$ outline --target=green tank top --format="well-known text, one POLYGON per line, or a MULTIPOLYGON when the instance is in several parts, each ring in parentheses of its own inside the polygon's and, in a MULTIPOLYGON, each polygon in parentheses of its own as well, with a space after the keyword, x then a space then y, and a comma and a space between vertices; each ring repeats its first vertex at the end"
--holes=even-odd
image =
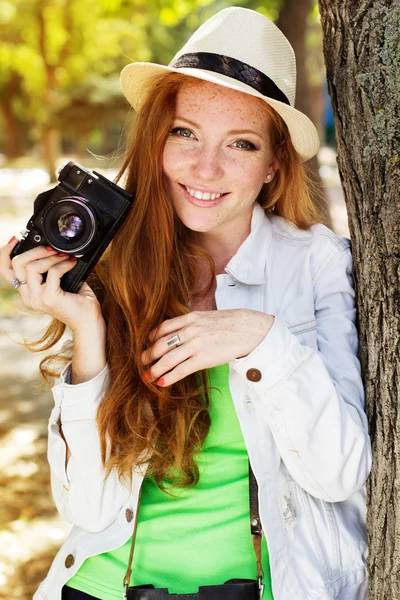
MULTIPOLYGON (((209 369, 211 427, 201 450, 197 457, 200 473, 199 483, 192 489, 175 490, 173 497, 157 488, 152 478, 145 478, 143 483, 136 540, 130 585, 152 584, 156 587, 167 587, 170 593, 196 593, 199 586, 221 584, 230 579, 237 578, 255 579, 256 565, 249 524, 248 475, 248 455, 228 385, 229 365, 223 365, 209 369)), ((120 600, 123 589, 122 582, 126 571, 131 540, 116 550, 88 558, 66 585, 103 600, 120 600)), ((263 600, 273 600, 267 546, 263 539, 262 554, 265 590, 263 600)))

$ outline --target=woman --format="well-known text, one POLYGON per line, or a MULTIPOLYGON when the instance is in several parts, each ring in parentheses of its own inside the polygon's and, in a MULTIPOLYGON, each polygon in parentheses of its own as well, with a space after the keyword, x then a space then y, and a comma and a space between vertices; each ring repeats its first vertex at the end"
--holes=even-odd
MULTIPOLYGON (((132 546, 133 558, 130 586, 150 584, 186 598, 201 586, 219 585, 217 598, 229 598, 222 584, 230 579, 252 579, 263 574, 264 599, 366 599, 365 481, 369 473, 371 457, 358 359, 349 241, 318 223, 302 164, 318 151, 317 131, 306 116, 294 109, 295 63, 292 49, 283 34, 262 14, 236 7, 223 10, 200 27, 168 67, 142 63, 129 64, 122 73, 122 90, 137 112, 135 128, 122 172, 136 203, 91 280, 75 296, 60 291, 60 277, 74 265, 73 260, 41 246, 9 260, 15 239, 2 250, 2 275, 21 284, 18 288, 24 302, 56 318, 47 335, 48 347, 61 337, 65 324, 73 333, 72 360, 53 389, 55 401, 49 424, 49 457, 54 498, 62 517, 75 525, 34 598, 76 600, 120 598, 132 546), (257 568, 249 533, 248 458, 258 484, 259 514, 265 536, 257 568)), ((54 357, 41 364, 44 375, 52 373, 54 357)), ((156 598, 147 589, 139 598, 156 598)))

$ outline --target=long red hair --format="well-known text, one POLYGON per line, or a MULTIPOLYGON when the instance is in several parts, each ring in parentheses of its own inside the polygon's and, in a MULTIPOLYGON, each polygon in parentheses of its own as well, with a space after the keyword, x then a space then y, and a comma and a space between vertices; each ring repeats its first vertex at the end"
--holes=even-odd
MULTIPOLYGON (((211 288, 215 275, 212 258, 192 240, 191 233, 175 216, 162 167, 163 148, 174 119, 177 94, 182 85, 196 85, 196 80, 183 74, 169 73, 160 78, 148 94, 146 101, 136 116, 125 159, 117 180, 124 176, 126 189, 135 196, 134 204, 126 220, 89 280, 100 301, 107 326, 107 356, 110 374, 110 384, 98 409, 97 421, 104 464, 109 471, 115 467, 121 477, 130 477, 132 466, 149 461, 148 471, 161 488, 166 479, 176 486, 196 484, 199 475, 195 455, 200 449, 210 427, 209 398, 205 373, 196 373, 167 388, 160 388, 143 380, 145 369, 141 361, 142 352, 150 346, 149 333, 165 320, 186 313, 193 295, 205 293, 211 288), (196 288, 199 265, 205 261, 209 266, 210 280, 203 283, 203 290, 196 288)), ((271 143, 280 166, 272 182, 262 188, 258 200, 266 211, 274 211, 304 230, 322 219, 311 200, 309 179, 299 157, 292 144, 286 124, 268 104, 260 100, 270 118, 271 143)), ((28 345, 32 350, 49 349, 59 340, 65 328, 61 322, 54 321, 41 339, 28 345)), ((67 352, 46 357, 41 364, 42 375, 47 379, 55 375, 61 363, 70 357, 70 347, 67 352)))

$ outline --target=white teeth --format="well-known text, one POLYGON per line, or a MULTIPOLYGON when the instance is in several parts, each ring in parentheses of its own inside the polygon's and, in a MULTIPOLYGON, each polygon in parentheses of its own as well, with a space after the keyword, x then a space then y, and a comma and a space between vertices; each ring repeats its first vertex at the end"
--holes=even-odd
POLYGON ((202 200, 214 200, 221 197, 222 194, 218 193, 208 193, 210 192, 203 193, 197 190, 189 188, 185 186, 186 190, 188 191, 190 195, 197 199, 202 200))

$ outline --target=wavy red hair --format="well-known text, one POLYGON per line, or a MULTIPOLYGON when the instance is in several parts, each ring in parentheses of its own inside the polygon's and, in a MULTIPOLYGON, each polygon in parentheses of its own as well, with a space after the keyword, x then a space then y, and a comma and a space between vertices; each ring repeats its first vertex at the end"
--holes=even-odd
MULTIPOLYGON (((110 384, 99 407, 97 418, 103 460, 107 470, 117 468, 120 477, 130 477, 133 466, 149 460, 148 474, 152 474, 160 488, 167 479, 175 485, 194 485, 199 476, 195 455, 200 449, 210 427, 209 398, 205 373, 196 373, 167 388, 160 388, 143 380, 145 369, 141 361, 142 352, 149 347, 149 333, 165 320, 188 312, 193 295, 205 293, 210 289, 215 276, 215 269, 211 257, 191 240, 191 233, 177 218, 174 212, 162 166, 163 149, 174 119, 177 94, 183 85, 196 85, 197 80, 182 74, 168 73, 160 78, 149 91, 146 101, 136 116, 125 159, 117 180, 125 176, 125 187, 136 199, 126 220, 89 280, 101 303, 107 326, 107 356, 110 373, 110 384), (210 278, 199 289, 197 277, 200 262, 209 264, 210 278)), ((269 116, 271 141, 280 166, 272 182, 262 188, 258 200, 266 211, 274 211, 304 230, 322 219, 310 197, 310 182, 300 158, 292 144, 286 124, 271 106, 259 99, 269 116)), ((40 341, 27 345, 33 350, 49 349, 59 340, 65 327, 55 320, 40 341)), ((67 354, 58 353, 47 357, 41 362, 41 372, 46 379, 57 374, 56 364, 68 360, 71 351, 69 347, 67 354)))

